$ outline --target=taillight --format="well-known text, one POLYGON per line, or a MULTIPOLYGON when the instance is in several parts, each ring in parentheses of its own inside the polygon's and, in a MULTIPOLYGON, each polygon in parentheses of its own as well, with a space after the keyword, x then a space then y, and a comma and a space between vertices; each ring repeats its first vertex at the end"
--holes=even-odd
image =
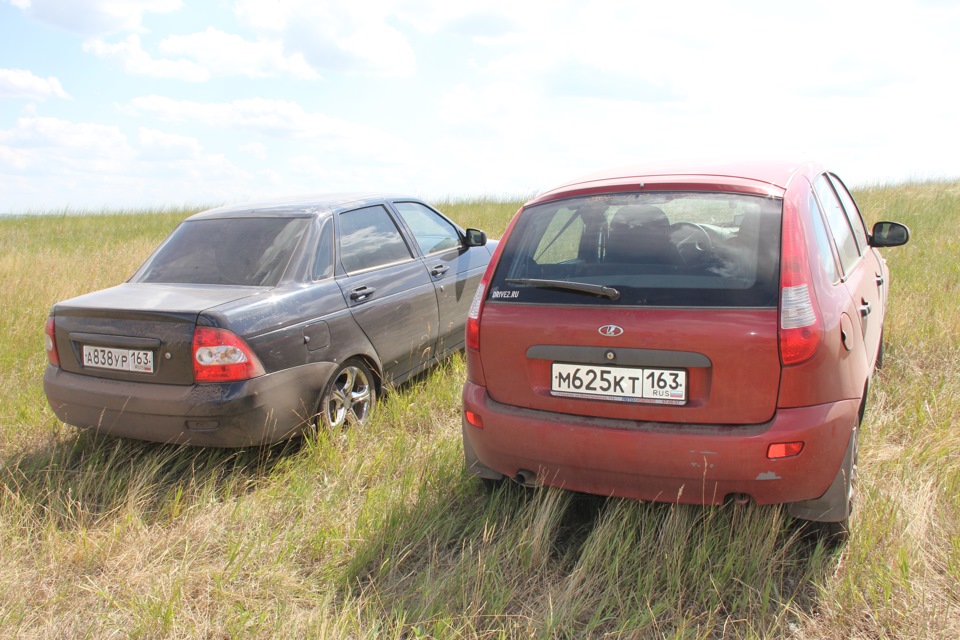
POLYGON ((195 382, 230 382, 246 380, 265 374, 262 364, 249 347, 239 336, 227 330, 207 327, 196 327, 193 338, 193 365, 195 382))
POLYGON ((479 351, 479 323, 483 310, 486 291, 504 249, 506 240, 510 235, 523 210, 522 206, 510 221, 501 239, 493 253, 472 301, 467 317, 465 341, 467 350, 479 351))
POLYGON ((479 351, 479 321, 482 310, 484 297, 488 282, 486 276, 483 277, 476 291, 468 313, 466 325, 466 335, 465 340, 467 348, 475 351, 479 351))
POLYGON ((56 367, 60 367, 60 359, 56 345, 55 334, 55 319, 52 315, 46 319, 45 328, 45 348, 49 363, 56 367))
POLYGON ((798 210, 792 202, 785 200, 783 214, 783 236, 782 240, 780 289, 781 293, 780 322, 780 353, 783 366, 798 364, 811 358, 817 350, 822 339, 823 327, 812 284, 808 256, 800 223, 798 210))

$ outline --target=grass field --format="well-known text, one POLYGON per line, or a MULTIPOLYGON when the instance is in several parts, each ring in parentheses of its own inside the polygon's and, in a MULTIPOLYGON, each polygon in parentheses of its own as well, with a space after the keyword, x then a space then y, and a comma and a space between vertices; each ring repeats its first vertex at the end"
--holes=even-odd
MULTIPOLYGON (((958 638, 960 628, 960 182, 863 187, 855 193, 868 219, 905 221, 914 233, 908 246, 884 251, 892 269, 892 305, 886 322, 886 365, 874 381, 861 438, 859 520, 849 543, 835 550, 800 536, 780 509, 749 506, 702 508, 594 498, 552 490, 532 492, 506 487, 490 495, 462 471, 458 399, 465 369, 458 357, 387 396, 370 426, 262 450, 206 450, 91 437, 55 420, 42 393, 44 318, 55 301, 125 280, 186 211, 114 215, 35 216, 0 219, 0 528, 0 637, 35 638, 428 638, 958 638)), ((499 236, 519 202, 475 199, 438 205, 461 222, 499 236)))

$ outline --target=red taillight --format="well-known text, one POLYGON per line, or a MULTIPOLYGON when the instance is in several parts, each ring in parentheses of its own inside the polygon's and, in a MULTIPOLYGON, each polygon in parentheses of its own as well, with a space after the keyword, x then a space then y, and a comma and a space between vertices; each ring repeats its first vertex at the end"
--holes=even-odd
POLYGON ((501 254, 504 248, 506 240, 510 235, 523 210, 522 206, 508 224, 504 234, 493 253, 472 301, 467 317, 465 341, 467 350, 478 352, 480 340, 479 331, 479 324, 482 313, 487 288, 492 278, 501 254))
POLYGON ((768 446, 767 455, 767 459, 779 459, 792 457, 800 454, 803 448, 804 444, 803 442, 789 442, 787 443, 775 443, 768 446))
POLYGON ((56 345, 55 332, 55 317, 49 316, 46 321, 45 326, 45 348, 49 363, 56 367, 60 367, 60 359, 56 345))
POLYGON ((479 321, 482 310, 483 302, 487 285, 487 275, 481 281, 476 291, 467 316, 465 342, 468 349, 475 351, 479 351, 479 321))
POLYGON ((265 374, 262 365, 247 344, 237 335, 227 330, 207 327, 197 327, 193 337, 193 365, 195 382, 229 382, 247 380, 265 374))
POLYGON ((786 366, 804 362, 814 355, 822 339, 823 328, 813 289, 807 252, 797 208, 791 201, 784 201, 780 288, 781 292, 780 325, 780 350, 782 364, 786 366))

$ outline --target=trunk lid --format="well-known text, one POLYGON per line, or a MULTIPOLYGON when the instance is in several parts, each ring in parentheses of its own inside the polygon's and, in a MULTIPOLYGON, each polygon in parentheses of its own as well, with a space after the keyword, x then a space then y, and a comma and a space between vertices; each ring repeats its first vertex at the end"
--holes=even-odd
POLYGON ((265 289, 258 287, 230 287, 195 285, 126 283, 115 287, 87 294, 59 303, 54 307, 55 337, 62 369, 73 373, 117 380, 141 381, 165 384, 193 384, 192 342, 194 330, 200 313, 217 306, 259 294, 265 289))
POLYGON ((606 310, 601 317, 593 307, 565 308, 562 313, 549 306, 533 306, 488 302, 484 309, 480 338, 483 369, 492 370, 486 363, 493 363, 498 375, 486 375, 487 390, 493 400, 511 406, 585 416, 655 422, 707 424, 757 424, 771 419, 776 408, 780 375, 776 309, 632 309, 606 310), (659 372, 666 372, 662 385, 669 392, 672 373, 682 373, 683 400, 665 393, 659 398, 636 398, 631 391, 641 391, 644 375, 653 374, 646 382, 656 387, 659 372), (578 369, 582 387, 575 390, 576 381, 558 385, 553 383, 578 369), (623 334, 603 336, 601 327, 620 327, 623 334), (575 367, 553 370, 554 363, 571 364, 575 367), (592 391, 586 389, 594 375, 592 391))
POLYGON ((541 202, 522 209, 505 241, 479 316, 479 354, 488 391, 493 400, 512 406, 587 416, 655 422, 705 424, 757 424, 771 419, 777 405, 781 367, 778 328, 780 233, 783 203, 780 197, 722 191, 653 190, 596 194, 541 202))

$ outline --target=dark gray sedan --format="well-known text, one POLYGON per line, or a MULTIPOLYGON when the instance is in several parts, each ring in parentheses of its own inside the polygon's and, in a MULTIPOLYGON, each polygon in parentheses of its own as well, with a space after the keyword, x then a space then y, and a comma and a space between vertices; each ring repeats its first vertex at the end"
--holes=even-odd
POLYGON ((48 365, 44 377, 44 391, 57 417, 68 424, 135 439, 213 446, 247 446, 275 442, 319 423, 335 428, 368 420, 384 382, 398 384, 463 346, 466 315, 494 246, 479 229, 462 229, 433 208, 414 198, 349 193, 302 200, 224 207, 196 214, 179 225, 127 283, 55 304, 46 323, 48 365))

